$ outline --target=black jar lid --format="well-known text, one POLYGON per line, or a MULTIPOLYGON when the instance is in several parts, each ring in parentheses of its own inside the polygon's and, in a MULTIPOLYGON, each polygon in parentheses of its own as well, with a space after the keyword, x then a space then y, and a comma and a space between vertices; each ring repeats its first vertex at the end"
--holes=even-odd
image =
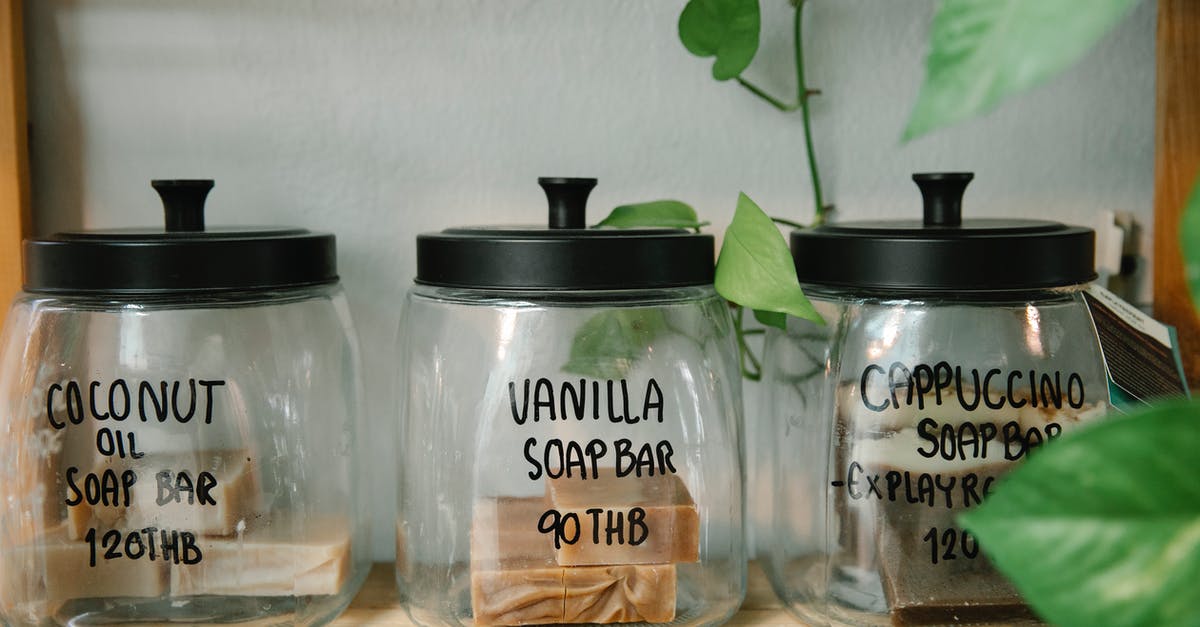
POLYGON ((151 183, 163 200, 166 229, 113 229, 62 233, 25 241, 24 270, 24 289, 29 292, 84 295, 159 294, 218 291, 263 291, 332 283, 337 281, 335 239, 332 234, 311 232, 305 229, 266 227, 225 227, 205 229, 203 204, 214 183, 210 180, 156 180, 151 183))
POLYGON ((924 219, 866 221, 824 225, 808 230, 796 230, 791 233, 791 247, 800 283, 839 287, 907 291, 962 291, 973 292, 1041 289, 1081 284, 1094 280, 1094 231, 1050 221, 1009 219, 961 219, 962 195, 973 173, 931 173, 912 175, 924 197, 924 219))
POLYGON ((476 289, 518 290, 621 290, 661 288, 712 284, 714 268, 714 239, 709 235, 667 228, 612 229, 586 227, 586 201, 597 179, 583 178, 538 178, 549 200, 549 227, 488 227, 456 228, 417 236, 417 284, 476 289))

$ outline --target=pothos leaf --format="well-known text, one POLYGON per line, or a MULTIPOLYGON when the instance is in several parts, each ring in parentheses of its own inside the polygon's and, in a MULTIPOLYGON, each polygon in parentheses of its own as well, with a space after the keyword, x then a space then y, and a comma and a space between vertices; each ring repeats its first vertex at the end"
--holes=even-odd
POLYGON ((624 377, 639 358, 647 354, 649 346, 667 327, 667 321, 662 311, 654 308, 629 308, 603 311, 595 315, 582 325, 575 335, 568 362, 563 367, 564 371, 602 379, 615 379, 624 377))
POLYGON ((963 525, 978 537, 981 546, 1044 619, 1061 626, 1115 626, 1200 625, 1200 604, 1196 603, 1196 582, 1200 580, 1200 480, 1193 463, 1200 446, 1200 405, 1176 403, 1097 423, 1051 442, 1008 475, 981 506, 959 517, 963 525))
POLYGON ((1195 307, 1200 311, 1200 178, 1198 176, 1183 212, 1180 231, 1180 243, 1184 261, 1185 274, 1195 307))
POLYGON ((680 201, 674 200, 660 200, 641 203, 618 206, 596 226, 621 228, 640 227, 660 227, 697 229, 709 223, 699 221, 696 213, 692 207, 680 201))
POLYGON ((759 48, 760 10, 758 0, 690 0, 680 15, 678 27, 680 39, 689 52, 700 57, 715 57, 712 73, 714 78, 721 81, 737 78, 750 64, 759 48))
POLYGON ((944 127, 990 110, 1006 97, 1031 87, 1075 63, 1128 13, 1138 0, 1090 0, 1084 4, 1076 0, 943 0, 933 20, 925 80, 903 136, 906 141, 940 127, 944 127))
POLYGON ((785 240, 772 220, 743 192, 739 197, 733 221, 726 231, 715 273, 715 288, 725 299, 755 310, 755 316, 760 322, 781 328, 785 327, 783 314, 788 314, 823 324, 823 320, 804 294, 799 284, 792 256, 785 240))

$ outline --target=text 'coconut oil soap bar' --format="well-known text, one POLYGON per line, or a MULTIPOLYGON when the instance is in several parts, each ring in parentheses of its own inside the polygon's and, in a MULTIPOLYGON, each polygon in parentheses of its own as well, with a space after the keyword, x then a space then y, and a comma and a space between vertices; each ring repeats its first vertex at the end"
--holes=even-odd
POLYGON ((1093 277, 1093 231, 1040 220, 962 219, 961 201, 970 173, 915 175, 925 199, 923 220, 836 223, 792 234, 792 247, 801 284, 826 321, 825 327, 790 319, 788 331, 768 333, 765 370, 773 425, 762 447, 776 466, 768 492, 776 494, 765 562, 778 593, 803 619, 819 623, 866 625, 983 623, 1004 624, 1036 620, 1011 584, 993 568, 971 535, 956 524, 957 515, 979 504, 1004 474, 1046 442, 1106 413, 1110 397, 1099 340, 1083 291, 1093 277))
POLYGON ((713 288, 713 238, 676 229, 586 229, 585 204, 594 179, 540 179, 550 202, 549 227, 451 229, 418 237, 418 276, 405 304, 400 341, 401 450, 397 575, 409 612, 418 623, 487 625, 644 623, 717 624, 732 614, 742 599, 745 582, 738 424, 740 391, 731 315, 713 288))
POLYGON ((337 276, 333 235, 292 228, 205 228, 203 208, 212 181, 155 181, 165 206, 166 229, 120 229, 66 233, 26 242, 25 286, 10 310, 0 356, 0 460, 6 480, 0 483, 0 611, 9 626, 144 623, 314 625, 331 620, 350 600, 368 569, 354 438, 359 412, 358 350, 337 276))

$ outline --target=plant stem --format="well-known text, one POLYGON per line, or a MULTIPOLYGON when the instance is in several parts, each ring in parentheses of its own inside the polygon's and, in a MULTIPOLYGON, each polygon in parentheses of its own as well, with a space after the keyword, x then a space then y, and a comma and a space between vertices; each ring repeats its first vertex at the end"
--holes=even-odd
POLYGON ((802 19, 805 0, 799 0, 796 4, 794 20, 794 44, 797 79, 797 102, 799 103, 802 116, 806 147, 815 205, 814 226, 824 223, 826 215, 826 207, 824 203, 818 166, 815 153, 810 118, 809 97, 811 93, 806 83, 805 77, 802 32, 802 19))
POLYGON ((786 219, 782 218, 775 217, 771 217, 771 220, 776 223, 785 225, 786 226, 790 226, 797 229, 804 229, 808 227, 800 223, 786 219))
POLYGON ((794 111, 800 106, 797 104, 786 103, 772 96, 762 89, 740 76, 736 79, 740 85, 775 108, 783 112, 789 112, 794 111))
POLYGON ((757 381, 761 380, 762 370, 761 364, 751 351, 745 339, 745 331, 743 327, 745 308, 738 306, 735 317, 736 333, 739 352, 739 365, 745 378, 752 381, 757 381), (746 363, 747 357, 752 367, 748 368, 746 363))

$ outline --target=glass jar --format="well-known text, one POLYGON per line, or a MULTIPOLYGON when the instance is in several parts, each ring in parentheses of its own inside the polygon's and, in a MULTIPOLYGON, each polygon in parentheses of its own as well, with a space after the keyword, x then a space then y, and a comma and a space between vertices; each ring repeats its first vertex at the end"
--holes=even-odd
POLYGON ((211 181, 155 181, 166 205, 167 231, 117 230, 60 234, 26 243, 26 287, 10 309, 0 354, 0 461, 9 480, 0 484, 0 611, 9 626, 143 623, 313 625, 328 622, 348 604, 369 569, 356 437, 361 403, 357 347, 344 295, 337 281, 333 236, 296 229, 204 229, 202 209, 211 181))
POLYGON ((1093 277, 1093 232, 1043 221, 961 220, 961 197, 970 174, 914 175, 926 197, 924 222, 887 221, 831 225, 791 235, 800 282, 827 324, 790 319, 787 331, 767 332, 764 372, 773 426, 761 445, 775 468, 770 487, 778 496, 769 512, 771 547, 764 561, 773 586, 792 611, 811 624, 892 625, 1037 623, 1037 619, 955 518, 989 494, 997 479, 1045 442, 1107 412, 1109 393, 1097 335, 1081 291, 1093 277))
POLYGON ((693 625, 723 623, 741 604, 745 583, 739 431, 739 378, 730 310, 712 288, 713 238, 672 229, 584 229, 584 204, 592 179, 541 179, 552 204, 550 229, 454 229, 418 238, 418 277, 405 302, 399 351, 402 357, 397 579, 409 613, 419 624, 667 623, 693 625))

